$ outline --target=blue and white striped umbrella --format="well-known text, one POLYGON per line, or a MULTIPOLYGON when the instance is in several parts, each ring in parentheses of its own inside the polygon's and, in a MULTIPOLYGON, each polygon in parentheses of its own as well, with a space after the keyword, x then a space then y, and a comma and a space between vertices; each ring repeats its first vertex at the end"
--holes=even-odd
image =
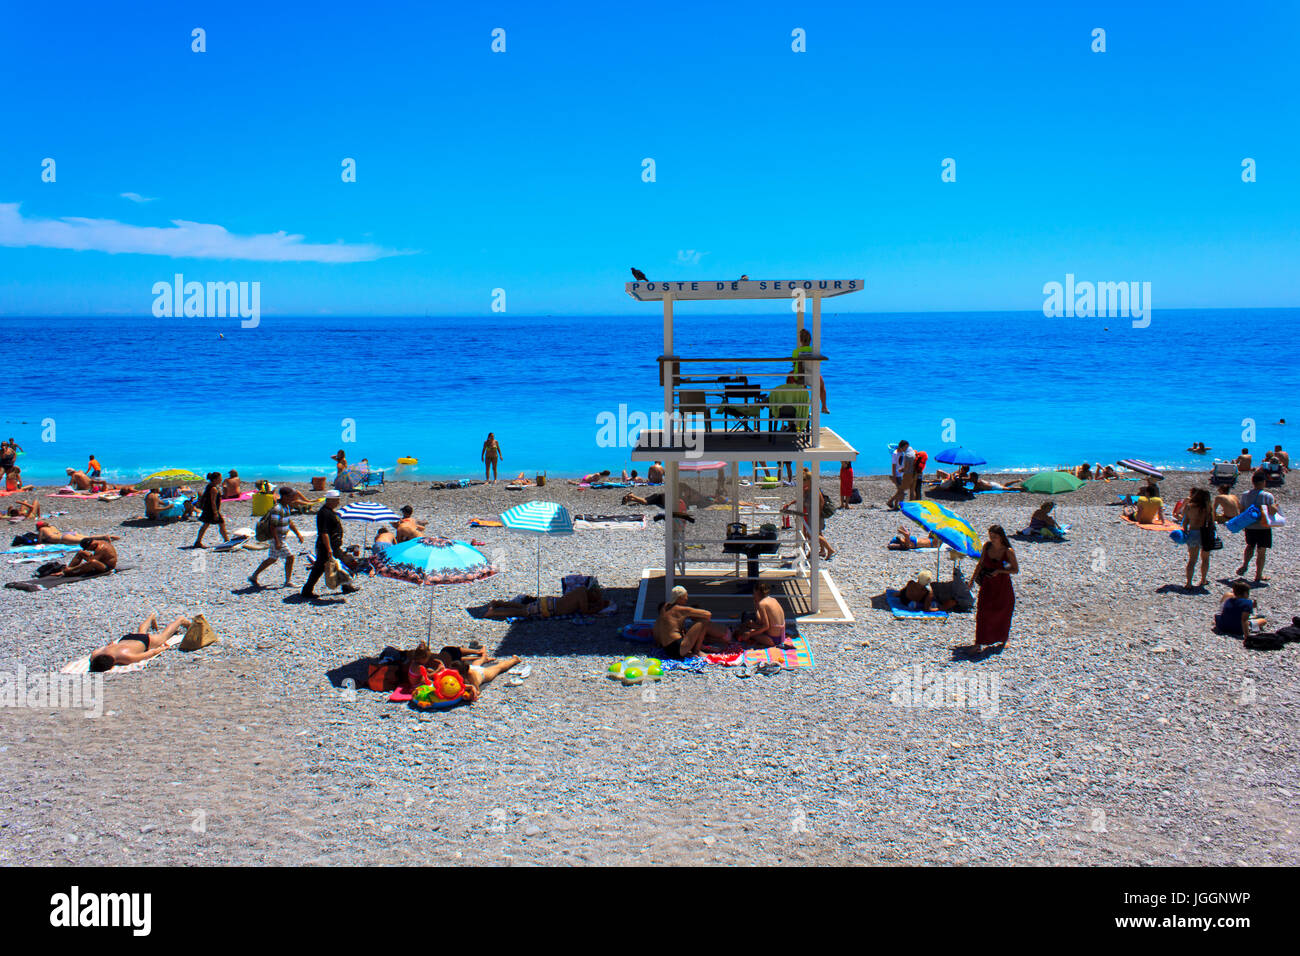
POLYGON ((338 517, 342 520, 354 520, 370 522, 376 522, 401 521, 401 516, 379 503, 362 501, 355 501, 338 510, 338 517))
POLYGON ((572 517, 566 507, 552 502, 531 501, 513 507, 501 514, 501 519, 505 527, 511 530, 537 534, 571 534, 574 530, 572 517))
POLYGON ((555 503, 539 501, 531 501, 513 507, 501 514, 502 524, 509 530, 533 534, 537 535, 537 591, 540 598, 540 558, 541 536, 546 535, 559 535, 572 534, 574 530, 572 517, 566 507, 555 503))

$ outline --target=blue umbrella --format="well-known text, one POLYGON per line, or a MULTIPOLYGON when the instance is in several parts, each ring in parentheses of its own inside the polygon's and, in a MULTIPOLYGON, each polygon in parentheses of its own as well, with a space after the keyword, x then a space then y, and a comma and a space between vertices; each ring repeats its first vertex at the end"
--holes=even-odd
POLYGON ((960 446, 942 450, 934 459, 938 462, 959 465, 973 466, 987 464, 986 459, 960 446))
POLYGON ((371 561, 377 572, 384 576, 423 585, 432 585, 462 583, 482 579, 497 573, 498 569, 489 563, 482 553, 466 542, 431 536, 425 536, 377 549, 371 561))
POLYGON ((572 517, 564 506, 550 502, 531 501, 513 507, 501 514, 502 524, 509 530, 537 535, 537 590, 540 597, 540 543, 542 535, 559 535, 572 534, 574 530, 572 517))

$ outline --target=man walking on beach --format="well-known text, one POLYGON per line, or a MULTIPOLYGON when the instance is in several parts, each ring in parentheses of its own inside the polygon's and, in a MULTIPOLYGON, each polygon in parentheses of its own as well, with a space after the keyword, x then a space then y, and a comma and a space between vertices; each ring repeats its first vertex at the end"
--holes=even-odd
MULTIPOLYGON (((314 588, 330 564, 337 556, 342 554, 343 527, 336 513, 341 504, 341 495, 339 491, 332 489, 325 494, 325 504, 317 513, 317 538, 315 558, 312 569, 300 593, 302 599, 311 599, 315 597, 314 588)), ((340 570, 340 576, 344 579, 341 589, 344 594, 352 593, 358 590, 344 571, 340 570)))
POLYGON ((291 531, 297 536, 299 543, 303 543, 302 535, 291 520, 289 503, 291 496, 291 489, 287 486, 283 486, 278 491, 279 501, 268 513, 267 519, 271 532, 271 544, 268 556, 255 570, 248 580, 255 587, 260 588, 259 575, 277 561, 283 559, 285 563, 285 587, 290 585, 295 557, 286 545, 287 534, 291 531))
POLYGON ((895 486, 895 493, 887 500, 887 507, 891 510, 898 510, 908 491, 912 488, 915 478, 915 458, 908 441, 902 440, 897 445, 892 457, 891 470, 891 476, 895 486))
POLYGON ((1245 512, 1253 505, 1257 507, 1261 518, 1244 529, 1245 545, 1243 561, 1236 573, 1239 577, 1247 571, 1253 551, 1256 553, 1256 570, 1254 581, 1258 583, 1270 580, 1263 573, 1266 560, 1266 553, 1272 544, 1271 518, 1278 513, 1273 494, 1265 490, 1267 474, 1262 468, 1252 474, 1252 490, 1244 493, 1240 497, 1241 512, 1245 512))

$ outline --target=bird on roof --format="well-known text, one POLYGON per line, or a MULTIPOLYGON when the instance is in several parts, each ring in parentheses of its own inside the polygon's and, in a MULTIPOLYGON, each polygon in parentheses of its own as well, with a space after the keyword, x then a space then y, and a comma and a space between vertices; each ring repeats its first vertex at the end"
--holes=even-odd
POLYGON ((648 281, 646 276, 643 272, 632 266, 631 271, 635 279, 641 282, 645 282, 648 281))

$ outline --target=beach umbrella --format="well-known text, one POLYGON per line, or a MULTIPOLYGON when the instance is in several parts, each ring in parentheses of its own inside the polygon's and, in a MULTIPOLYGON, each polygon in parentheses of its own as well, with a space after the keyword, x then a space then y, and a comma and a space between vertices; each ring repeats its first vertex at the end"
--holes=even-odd
POLYGON ((1153 478, 1159 480, 1163 478, 1163 473, 1153 465, 1146 461, 1134 458, 1127 458, 1117 461, 1116 465, 1134 471, 1135 471, 1153 478))
POLYGON ((696 472, 712 471, 725 468, 727 463, 720 461, 711 461, 689 462, 684 461, 679 464, 679 471, 696 472))
POLYGON ((153 489, 176 486, 193 482, 205 482, 206 478, 186 469, 180 468, 159 470, 134 485, 136 488, 153 489))
POLYGON ((377 573, 383 576, 422 585, 435 585, 465 583, 485 578, 497 573, 498 569, 490 563, 480 551, 466 542, 431 536, 424 536, 378 549, 371 561, 377 573))
POLYGON ((356 501, 349 504, 339 510, 337 514, 341 520, 350 520, 372 522, 390 521, 396 522, 401 520, 401 516, 387 507, 375 502, 356 501))
MULTIPOLYGON (((903 514, 940 539, 946 546, 962 555, 977 558, 981 555, 981 542, 978 534, 970 524, 951 510, 929 499, 902 502, 901 509, 903 514)), ((936 580, 938 577, 940 548, 936 556, 936 580)))
MULTIPOLYGON (((465 583, 482 579, 496 574, 499 570, 490 563, 478 549, 463 541, 431 536, 425 536, 375 549, 370 562, 379 575, 414 584, 429 586, 465 583)), ((432 638, 433 594, 431 590, 428 614, 426 640, 432 638)))
POLYGON ((936 462, 958 465, 973 466, 982 465, 987 463, 986 459, 960 446, 956 446, 939 452, 935 458, 936 462))
POLYGON ((1034 474, 1024 481, 1021 486, 1024 491, 1043 494, 1058 494, 1071 492, 1076 490, 1084 484, 1082 480, 1067 472, 1053 471, 1034 474))
POLYGON ((510 508, 500 516, 504 527, 513 531, 537 535, 537 592, 540 597, 540 549, 542 536, 572 534, 574 530, 572 518, 566 507, 555 503, 539 501, 530 501, 510 508))

